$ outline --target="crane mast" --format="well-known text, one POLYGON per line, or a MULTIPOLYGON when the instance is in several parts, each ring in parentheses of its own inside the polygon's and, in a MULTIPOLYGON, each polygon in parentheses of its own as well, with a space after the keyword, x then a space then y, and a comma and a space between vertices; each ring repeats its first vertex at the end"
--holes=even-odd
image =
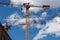
POLYGON ((30 40, 30 26, 29 28, 30 24, 30 20, 29 15, 29 10, 30 6, 29 3, 27 3, 26 8, 26 40, 30 40))

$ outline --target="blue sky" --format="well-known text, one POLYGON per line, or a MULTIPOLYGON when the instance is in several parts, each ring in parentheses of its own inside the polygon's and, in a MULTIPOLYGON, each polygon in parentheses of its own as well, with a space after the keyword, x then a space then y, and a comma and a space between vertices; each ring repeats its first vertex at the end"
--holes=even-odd
MULTIPOLYGON (((58 7, 55 9, 55 8, 51 8, 49 10, 39 10, 38 12, 32 11, 30 12, 30 16, 32 16, 32 15, 36 17, 41 17, 41 16, 43 17, 42 15, 43 15, 44 13, 47 13, 47 15, 46 16, 48 16, 48 17, 44 17, 44 19, 42 19, 43 23, 41 23, 41 20, 38 20, 37 22, 40 22, 40 24, 37 25, 37 24, 32 24, 32 26, 30 25, 30 40, 34 40, 36 38, 36 40, 60 40, 60 34, 59 33, 60 33, 60 31, 58 30, 57 29, 59 29, 60 27, 59 27, 60 26, 60 21, 58 21, 58 23, 56 23, 56 25, 57 27, 54 27, 55 24, 54 21, 59 20, 57 16, 60 14, 60 7, 58 7), (50 28, 52 26, 53 28, 50 29, 50 28), (40 36, 36 36, 40 34, 40 36), (57 29, 54 29, 54 28, 57 28, 57 29), (59 25, 58 27, 57 25, 59 25), (44 27, 46 27, 45 29, 44 27), (52 31, 51 29, 53 29, 52 31), (55 19, 57 19, 55 20, 55 19), (50 25, 51 24, 51 26, 50 25), (36 27, 36 26, 38 26, 36 27), (49 30, 47 31, 47 30, 49 30), (40 36, 42 36, 40 37, 40 36), (46 23, 45 22, 46 22, 46 23), (59 23, 59 24, 58 24, 59 23), (54 30, 55 30, 55 31, 54 30), (56 30, 57 30, 57 31, 56 30), (49 31, 49 32, 48 31, 49 31), (41 34, 40 33, 41 33, 41 34)), ((20 7, 10 6, 9 5, 2 5, 2 4, 0 4, 0 21, 3 24, 3 23, 6 23, 6 21, 4 20, 6 17, 13 15, 13 14, 17 13, 19 15, 22 17, 26 16, 24 14, 25 14, 25 12, 22 12, 21 8, 20 7)), ((12 40, 25 40, 25 36, 27 36, 25 35, 25 29, 24 28, 22 28, 23 26, 13 26, 11 27, 11 30, 8 30, 8 34, 10 35, 11 38, 12 38, 12 40)), ((6 2, 9 2, 10 0, 8 1, 6 0, 6 2)), ((18 20, 15 21, 18 22, 18 20)), ((0 0, 1 2, 2 0, 0 0)), ((32 22, 33 22, 33 19, 32 22)), ((8 20, 9 21, 9 20, 8 20)))

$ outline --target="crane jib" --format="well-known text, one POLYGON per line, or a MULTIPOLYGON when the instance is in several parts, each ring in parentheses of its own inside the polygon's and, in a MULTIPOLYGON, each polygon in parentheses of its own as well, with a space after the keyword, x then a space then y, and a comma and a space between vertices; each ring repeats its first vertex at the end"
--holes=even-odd
POLYGON ((0 4, 6 5, 10 5, 10 3, 4 2, 0 2, 0 4))

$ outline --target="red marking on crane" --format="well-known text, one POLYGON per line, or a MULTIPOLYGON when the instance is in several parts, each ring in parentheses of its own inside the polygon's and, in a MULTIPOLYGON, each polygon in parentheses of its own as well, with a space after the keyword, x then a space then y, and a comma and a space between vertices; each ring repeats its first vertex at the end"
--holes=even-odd
POLYGON ((13 25, 8 25, 10 24, 6 23, 5 28, 7 31, 12 28, 9 28, 13 25))
POLYGON ((9 26, 7 22, 5 26, 7 31, 8 31, 9 26))
POLYGON ((50 8, 50 5, 43 5, 42 8, 50 8))
POLYGON ((26 10, 29 10, 30 6, 30 4, 28 3, 26 3, 26 10))
POLYGON ((35 20, 33 23, 34 24, 38 24, 35 20))

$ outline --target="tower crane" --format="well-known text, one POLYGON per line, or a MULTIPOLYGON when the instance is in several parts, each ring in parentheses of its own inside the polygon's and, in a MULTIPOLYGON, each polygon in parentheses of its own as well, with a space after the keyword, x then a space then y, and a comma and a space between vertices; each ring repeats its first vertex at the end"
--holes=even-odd
MULTIPOLYGON (((30 24, 30 20, 29 15, 30 17, 29 11, 30 7, 37 7, 47 9, 51 8, 50 7, 50 5, 45 5, 39 6, 33 5, 28 2, 26 3, 21 4, 26 8, 26 40, 30 40, 30 26, 29 28, 30 24)), ((10 3, 2 2, 0 2, 0 4, 7 5, 12 5, 10 3)), ((21 5, 21 7, 22 7, 22 6, 21 5)))
POLYGON ((26 22, 26 40, 30 40, 30 36, 29 38, 30 34, 29 33, 30 29, 29 25, 30 25, 29 13, 29 8, 31 7, 35 7, 46 8, 44 9, 49 8, 50 8, 50 5, 46 5, 40 6, 30 5, 29 3, 25 3, 24 5, 26 8, 26 17, 27 15, 26 22))

